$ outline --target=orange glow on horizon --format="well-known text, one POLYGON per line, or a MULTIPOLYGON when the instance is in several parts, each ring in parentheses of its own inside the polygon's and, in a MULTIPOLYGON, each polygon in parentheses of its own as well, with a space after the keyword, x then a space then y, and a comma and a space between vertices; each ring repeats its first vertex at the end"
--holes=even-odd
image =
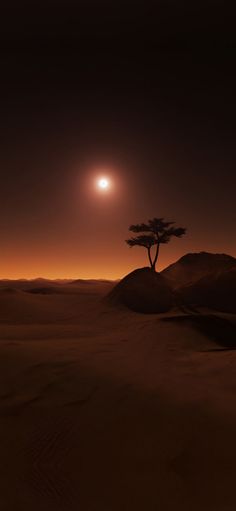
MULTIPOLYGON (((0 280, 34 279, 39 278, 43 278, 52 280, 61 279, 98 279, 117 280, 122 278, 133 270, 149 265, 145 251, 126 248, 126 246, 120 246, 107 248, 107 252, 102 250, 94 254, 89 249, 86 254, 86 246, 83 254, 75 253, 71 254, 66 252, 59 255, 44 253, 38 253, 31 257, 29 255, 12 252, 10 256, 5 258, 1 257, 0 264, 0 280)), ((169 265, 175 262, 181 257, 188 252, 200 252, 202 248, 201 244, 194 247, 187 243, 175 244, 175 250, 169 246, 161 252, 156 271, 160 271, 169 265)), ((210 246, 205 246, 205 250, 211 252, 227 252, 227 250, 218 250, 210 246)), ((232 253, 230 254, 235 256, 235 251, 232 253)))
MULTIPOLYGON (((54 262, 52 255, 48 258, 42 256, 26 260, 24 257, 18 257, 17 262, 12 256, 7 260, 0 262, 1 269, 0 274, 0 280, 8 280, 45 278, 50 280, 63 279, 99 279, 116 280, 122 278, 129 273, 139 267, 148 266, 148 261, 145 252, 137 250, 137 251, 126 249, 126 247, 121 247, 121 250, 116 259, 114 257, 107 258, 100 253, 97 257, 96 266, 87 255, 87 263, 85 255, 77 261, 75 257, 68 257, 68 265, 65 261, 66 257, 57 261, 55 257, 54 262), (126 253, 126 258, 122 256, 126 253)), ((161 258, 157 270, 161 271, 166 266, 172 262, 167 259, 161 258)))

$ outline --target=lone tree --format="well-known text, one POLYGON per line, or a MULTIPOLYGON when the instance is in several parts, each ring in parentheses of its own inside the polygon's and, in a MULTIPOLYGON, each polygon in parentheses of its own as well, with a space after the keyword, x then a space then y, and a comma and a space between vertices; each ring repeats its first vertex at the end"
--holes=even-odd
POLYGON ((147 249, 150 266, 153 271, 156 271, 156 264, 158 259, 160 244, 164 244, 168 243, 173 236, 178 237, 182 237, 186 232, 186 228, 179 227, 175 227, 175 222, 168 222, 161 218, 154 218, 151 220, 149 220, 147 224, 142 223, 142 224, 131 225, 129 228, 130 231, 134 233, 143 233, 139 235, 126 240, 126 242, 130 247, 137 246, 141 246, 147 249), (156 246, 155 254, 152 257, 151 250, 153 246, 156 246))

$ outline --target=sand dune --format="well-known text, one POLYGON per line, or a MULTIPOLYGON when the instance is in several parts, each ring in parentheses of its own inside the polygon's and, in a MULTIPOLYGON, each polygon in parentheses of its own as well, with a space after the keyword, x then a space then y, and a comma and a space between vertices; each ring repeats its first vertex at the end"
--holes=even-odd
POLYGON ((87 294, 80 293, 83 284, 73 293, 37 294, 18 289, 15 293, 0 292, 0 414, 1 460, 0 494, 1 508, 5 511, 80 510, 84 511, 157 510, 230 511, 235 509, 235 475, 234 462, 236 454, 235 439, 236 416, 235 407, 235 314, 214 314, 206 310, 189 315, 174 309, 166 314, 143 315, 109 305, 101 298, 107 293, 107 285, 96 283, 87 294))

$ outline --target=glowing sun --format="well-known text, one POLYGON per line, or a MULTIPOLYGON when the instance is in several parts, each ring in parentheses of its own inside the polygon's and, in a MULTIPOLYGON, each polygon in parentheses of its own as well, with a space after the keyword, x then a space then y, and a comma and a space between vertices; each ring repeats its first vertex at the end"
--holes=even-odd
POLYGON ((97 181, 98 188, 102 190, 107 190, 109 188, 110 184, 109 180, 107 178, 103 177, 101 178, 97 181))

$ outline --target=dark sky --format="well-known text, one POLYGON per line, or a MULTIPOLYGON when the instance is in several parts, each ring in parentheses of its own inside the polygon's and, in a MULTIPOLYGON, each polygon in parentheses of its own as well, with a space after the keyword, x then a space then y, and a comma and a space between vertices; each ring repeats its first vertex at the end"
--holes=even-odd
POLYGON ((188 236, 162 248, 160 267, 165 266, 188 251, 208 250, 236 255, 235 229, 236 225, 235 190, 235 135, 236 101, 234 17, 224 1, 188 2, 171 0, 150 2, 40 1, 9 1, 1 6, 0 29, 1 78, 0 223, 1 246, 0 257, 0 277, 119 277, 135 267, 146 264, 145 254, 140 248, 129 249, 124 243, 130 224, 145 221, 153 216, 165 216, 188 228, 188 236), (113 184, 112 190, 104 196, 94 188, 94 178, 103 174, 108 176, 113 184))

